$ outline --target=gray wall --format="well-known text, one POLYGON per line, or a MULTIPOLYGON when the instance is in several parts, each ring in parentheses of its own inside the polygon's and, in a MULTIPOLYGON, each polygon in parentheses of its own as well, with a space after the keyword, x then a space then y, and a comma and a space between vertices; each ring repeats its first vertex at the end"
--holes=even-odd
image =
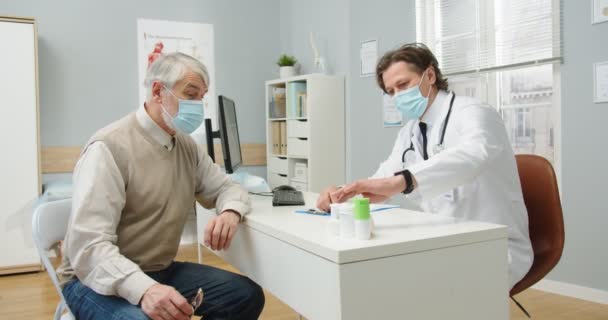
POLYGON ((550 277, 552 279, 608 291, 608 250, 605 246, 608 242, 608 204, 606 200, 606 184, 608 180, 608 159, 606 125, 608 117, 608 103, 593 104, 593 62, 608 61, 608 23, 590 25, 591 1, 580 1, 566 0, 563 5, 563 22, 564 62, 561 69, 562 119, 562 198, 566 231, 565 250, 561 261, 550 277))
POLYGON ((321 55, 325 57, 329 72, 335 74, 346 74, 348 70, 348 64, 345 58, 348 54, 348 12, 349 0, 334 0, 330 1, 316 0, 305 1, 283 0, 281 4, 280 13, 281 52, 295 55, 300 64, 300 72, 304 74, 314 72, 314 56, 309 43, 309 32, 314 32, 316 45, 321 55))
POLYGON ((247 1, 182 0, 170 1, 147 0, 127 1, 90 1, 70 0, 52 1, 21 0, 0 2, 0 15, 32 16, 38 21, 39 37, 41 136, 42 146, 70 146, 83 144, 94 131, 119 118, 138 107, 138 90, 136 18, 143 18, 206 23, 214 24, 217 92, 234 98, 237 103, 237 111, 242 143, 265 143, 264 120, 264 81, 273 78, 273 65, 280 48, 278 21, 280 7, 279 0, 247 1))
MULTIPOLYGON (((276 78, 273 64, 280 50, 279 15, 279 0, 248 1, 244 0, 186 0, 164 1, 153 0, 121 1, 116 0, 102 1, 63 0, 57 1, 30 0, 0 1, 0 15, 33 17, 38 21, 39 45, 41 141, 43 146, 76 146, 84 144, 96 130, 136 109, 138 104, 137 41, 137 19, 142 18, 207 23, 214 24, 217 94, 224 94, 237 101, 237 118, 242 143, 265 143, 264 114, 264 80, 276 78)), ((242 169, 254 175, 266 177, 266 167, 247 167, 242 169)), ((56 175, 44 179, 54 179, 56 175)))
MULTIPOLYGON (((590 1, 565 0, 563 6, 563 21, 564 63, 561 68, 562 122, 562 201, 566 226, 566 244, 562 260, 548 278, 554 280, 608 291, 608 251, 604 248, 608 240, 608 205, 603 199, 608 179, 608 154, 605 150, 604 119, 608 119, 608 104, 593 104, 592 62, 608 61, 608 23, 590 25, 590 1)), ((347 21, 348 52, 345 56, 339 49, 330 48, 330 53, 338 58, 343 57, 348 64, 348 70, 339 72, 347 75, 347 178, 351 180, 369 176, 390 151, 398 129, 383 128, 381 123, 382 115, 380 93, 373 78, 360 78, 359 73, 359 42, 370 39, 378 39, 380 54, 400 44, 415 41, 415 1, 381 0, 370 3, 362 1, 351 1, 342 7, 329 7, 323 16, 311 17, 311 9, 302 4, 298 10, 286 10, 285 5, 293 9, 294 1, 283 1, 281 11, 290 14, 281 24, 281 48, 299 57, 309 56, 307 43, 293 43, 295 37, 303 33, 302 28, 292 23, 320 26, 330 26, 338 16, 338 21, 347 21), (348 11, 348 17, 343 17, 344 9, 348 11)), ((343 43, 342 33, 328 32, 327 44, 343 43)), ((317 2, 313 1, 313 7, 317 7, 317 2)))
POLYGON ((347 157, 350 161, 348 177, 353 180, 371 176, 376 170, 381 162, 385 160, 392 149, 396 137, 401 127, 393 128, 383 128, 382 92, 377 85, 374 77, 360 77, 360 59, 359 50, 362 41, 377 39, 379 57, 385 52, 396 47, 401 44, 415 41, 415 0, 383 0, 374 2, 362 1, 351 1, 350 16, 350 48, 349 52, 351 73, 349 94, 351 103, 349 107, 350 111, 347 115, 349 147, 349 153, 347 157))
MULTIPOLYGON (((281 53, 295 55, 299 61, 301 74, 314 73, 314 56, 309 40, 310 31, 314 32, 315 42, 320 55, 325 58, 328 74, 345 76, 345 92, 346 114, 351 114, 349 109, 350 103, 349 87, 350 75, 350 14, 349 9, 352 1, 346 0, 334 0, 330 1, 318 0, 301 1, 295 0, 281 0, 281 16, 280 20, 281 46, 281 53)), ((348 134, 349 130, 348 119, 345 124, 347 162, 344 170, 349 181, 349 175, 350 157, 348 157, 350 147, 348 134)))

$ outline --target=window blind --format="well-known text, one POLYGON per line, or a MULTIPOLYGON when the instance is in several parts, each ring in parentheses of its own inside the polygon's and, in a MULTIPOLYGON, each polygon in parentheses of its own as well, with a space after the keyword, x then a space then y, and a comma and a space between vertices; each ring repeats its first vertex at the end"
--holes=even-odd
POLYGON ((447 75, 454 75, 501 70, 539 64, 557 62, 561 61, 561 13, 560 0, 416 0, 416 13, 417 41, 426 44, 436 55, 443 73, 447 75))

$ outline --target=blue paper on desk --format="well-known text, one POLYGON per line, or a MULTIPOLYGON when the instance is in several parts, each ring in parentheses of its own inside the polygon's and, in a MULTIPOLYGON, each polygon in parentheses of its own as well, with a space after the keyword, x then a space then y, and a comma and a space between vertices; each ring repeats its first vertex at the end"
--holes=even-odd
MULTIPOLYGON (((371 204, 370 207, 370 212, 374 213, 375 212, 382 211, 395 208, 399 208, 399 206, 397 205, 383 204, 371 204)), ((316 209, 303 209, 299 210, 295 210, 295 213, 306 214, 316 215, 321 216, 330 216, 330 213, 326 212, 316 209)))

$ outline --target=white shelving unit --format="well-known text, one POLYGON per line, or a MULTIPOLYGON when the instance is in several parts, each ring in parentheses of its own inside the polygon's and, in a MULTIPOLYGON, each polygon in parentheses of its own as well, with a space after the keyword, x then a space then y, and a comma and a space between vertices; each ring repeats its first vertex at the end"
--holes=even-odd
POLYGON ((345 135, 344 120, 345 116, 344 91, 344 78, 340 76, 331 76, 319 74, 309 74, 290 78, 267 81, 265 86, 266 96, 266 112, 268 175, 268 181, 272 189, 280 185, 291 185, 302 191, 308 191, 319 192, 329 185, 339 185, 345 183, 345 135), (273 126, 277 123, 284 123, 283 128, 286 132, 284 136, 286 145, 283 153, 277 153, 273 148, 273 126), (272 113, 273 105, 276 109, 276 102, 274 98, 275 88, 285 88, 286 102, 286 112, 279 117, 272 113), (303 91, 305 86, 306 98, 302 107, 298 109, 298 102, 302 100, 297 94, 303 91))
POLYGON ((5 121, 0 128, 0 135, 6 138, 0 141, 0 149, 4 151, 0 163, 0 253, 0 274, 7 274, 36 271, 40 270, 40 259, 34 245, 31 230, 32 213, 40 194, 41 185, 38 98, 37 31, 36 23, 33 19, 0 17, 0 38, 3 44, 0 56, 0 93, 2 99, 0 110, 3 114, 19 121, 5 121))

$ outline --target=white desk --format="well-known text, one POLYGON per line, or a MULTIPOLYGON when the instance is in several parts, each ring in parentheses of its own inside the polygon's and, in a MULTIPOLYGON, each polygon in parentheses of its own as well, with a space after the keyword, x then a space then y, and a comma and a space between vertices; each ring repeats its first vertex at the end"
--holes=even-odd
MULTIPOLYGON (((509 315, 508 294, 507 227, 479 222, 455 222, 452 218, 401 209, 394 209, 372 213, 376 227, 373 238, 367 241, 345 240, 328 236, 325 229, 328 217, 293 213, 295 207, 272 207, 270 197, 252 196, 253 209, 239 228, 229 250, 215 253, 308 319, 426 319, 507 320, 509 315)), ((200 244, 206 223, 216 213, 197 206, 197 226, 200 244)), ((307 208, 314 207, 316 194, 305 194, 307 208)))

